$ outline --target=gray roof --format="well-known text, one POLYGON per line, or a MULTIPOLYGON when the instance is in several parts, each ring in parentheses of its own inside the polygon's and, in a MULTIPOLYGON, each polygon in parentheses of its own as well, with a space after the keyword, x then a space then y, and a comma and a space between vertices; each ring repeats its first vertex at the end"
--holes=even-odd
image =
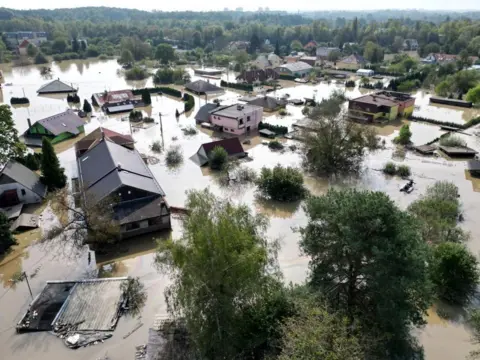
POLYGON ((73 111, 74 110, 69 109, 64 112, 43 119, 36 121, 39 123, 46 129, 56 136, 66 132, 70 133, 77 136, 80 132, 78 128, 86 123, 73 111))
POLYGON ((41 183, 39 175, 34 172, 23 165, 10 159, 1 172, 0 176, 5 175, 33 192, 41 197, 45 197, 47 192, 47 187, 41 183))
POLYGON ((143 190, 150 193, 165 196, 164 192, 147 166, 138 151, 129 149, 108 140, 102 140, 95 146, 78 158, 79 176, 84 187, 87 187, 87 194, 99 201, 110 194, 121 186, 127 186, 143 190))
POLYGON ((336 47, 317 47, 316 51, 316 55, 319 56, 327 56, 333 51, 340 51, 340 49, 336 47))
POLYGON ((214 110, 209 113, 213 114, 230 118, 237 119, 244 116, 251 114, 252 111, 259 109, 263 109, 262 107, 248 104, 233 104, 235 105, 225 106, 219 107, 218 110, 214 110))
POLYGON ((255 99, 248 102, 249 105, 255 105, 263 107, 265 109, 273 110, 286 105, 286 101, 282 100, 279 100, 275 98, 267 96, 263 96, 265 97, 259 97, 255 99))
POLYGON ((154 196, 148 197, 122 203, 116 206, 114 210, 116 220, 118 220, 121 224, 125 224, 144 220, 161 216, 169 215, 169 211, 162 197, 154 196))
POLYGON ((218 107, 218 105, 214 103, 207 103, 200 108, 195 116, 195 120, 198 122, 209 122, 209 116, 210 111, 211 111, 218 107))
POLYGON ((201 94, 208 93, 223 93, 224 89, 208 82, 203 80, 199 80, 195 81, 185 85, 186 89, 195 93, 199 93, 201 94))
POLYGON ((312 66, 304 62, 299 61, 299 62, 290 63, 286 64, 280 66, 280 68, 285 68, 293 72, 303 71, 312 69, 312 66))
POLYGON ((44 85, 37 90, 37 93, 41 94, 54 93, 60 93, 75 92, 79 89, 76 89, 69 85, 57 79, 50 82, 44 85))

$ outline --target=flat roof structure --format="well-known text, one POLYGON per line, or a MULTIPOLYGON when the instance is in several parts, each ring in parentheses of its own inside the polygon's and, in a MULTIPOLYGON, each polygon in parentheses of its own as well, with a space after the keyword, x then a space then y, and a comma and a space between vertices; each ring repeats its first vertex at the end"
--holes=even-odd
POLYGON ((235 104, 228 106, 222 106, 210 112, 210 114, 235 119, 243 117, 252 113, 253 111, 261 109, 263 112, 263 107, 259 106, 247 104, 235 104))
POLYGON ((413 98, 410 94, 398 92, 388 91, 381 91, 371 94, 363 95, 363 96, 350 100, 352 102, 362 103, 371 105, 392 107, 393 106, 398 105, 398 103, 403 102, 409 100, 413 98))
POLYGON ((476 155, 478 153, 475 150, 467 147, 452 147, 444 146, 440 145, 439 148, 441 150, 446 154, 449 156, 454 157, 472 157, 476 155))

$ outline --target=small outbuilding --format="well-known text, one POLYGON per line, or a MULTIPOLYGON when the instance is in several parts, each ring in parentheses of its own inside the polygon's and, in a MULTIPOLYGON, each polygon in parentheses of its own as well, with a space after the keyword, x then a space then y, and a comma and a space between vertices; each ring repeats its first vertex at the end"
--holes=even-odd
POLYGON ((238 138, 234 137, 235 138, 230 138, 203 144, 201 145, 196 154, 193 155, 190 159, 200 166, 208 164, 209 160, 209 156, 211 152, 214 148, 218 147, 222 147, 227 153, 231 157, 239 158, 244 157, 247 155, 242 146, 238 138))
POLYGON ((261 97, 258 97, 252 100, 248 101, 248 104, 253 105, 260 106, 267 112, 273 112, 281 109, 286 107, 286 101, 281 99, 277 99, 273 97, 265 96, 261 97))
POLYGON ((67 84, 58 79, 50 82, 44 85, 37 90, 38 95, 39 94, 46 94, 65 93, 74 93, 78 91, 79 90, 74 88, 74 87, 67 84))
POLYGON ((259 132, 260 136, 266 137, 272 139, 274 139, 276 137, 276 133, 270 130, 266 129, 260 129, 259 132))
POLYGON ((454 147, 444 146, 440 145, 439 148, 440 150, 450 157, 461 157, 466 158, 473 157, 478 153, 475 150, 467 147, 454 147))
POLYGON ((370 77, 374 75, 374 70, 368 69, 360 69, 356 71, 356 75, 364 77, 370 77))
POLYGON ((467 164, 467 168, 471 175, 475 177, 480 177, 480 160, 476 159, 472 159, 474 160, 469 160, 467 164))
POLYGON ((218 107, 219 105, 215 103, 208 103, 200 107, 200 108, 195 116, 195 119, 197 123, 205 123, 205 122, 209 123, 210 121, 210 111, 211 111, 218 107))
POLYGON ((222 94, 226 91, 224 89, 220 87, 203 80, 199 80, 192 82, 185 85, 185 89, 193 93, 198 95, 211 94, 222 94))

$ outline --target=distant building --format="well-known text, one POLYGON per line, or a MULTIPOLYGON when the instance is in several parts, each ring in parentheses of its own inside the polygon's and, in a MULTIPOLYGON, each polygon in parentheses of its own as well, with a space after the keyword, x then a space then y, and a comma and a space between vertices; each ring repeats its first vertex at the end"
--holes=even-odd
POLYGON ((274 68, 280 66, 282 63, 282 59, 274 53, 271 53, 267 55, 259 55, 256 60, 253 61, 252 64, 255 68, 260 69, 274 68))
POLYGON ((7 207, 16 205, 20 203, 27 204, 40 203, 46 196, 47 192, 47 188, 41 181, 40 176, 23 165, 10 159, 0 172, 0 207, 7 207))
POLYGON ((316 49, 318 45, 317 44, 314 40, 312 40, 308 42, 304 47, 305 50, 310 51, 313 49, 316 49))
POLYGON ((209 159, 210 155, 214 148, 219 147, 223 148, 227 153, 230 158, 239 158, 244 157, 247 155, 242 146, 238 138, 236 137, 206 143, 201 145, 197 152, 190 159, 200 166, 203 166, 209 163, 209 159))
POLYGON ((274 69, 281 75, 287 75, 297 77, 304 77, 310 73, 312 71, 313 67, 305 62, 299 62, 301 61, 294 63, 290 63, 282 65, 274 69))
POLYGON ((13 47, 20 45, 23 40, 27 40, 36 46, 39 46, 43 42, 47 41, 47 32, 19 31, 17 32, 5 32, 4 37, 9 45, 13 47))
MULTIPOLYGON (((457 55, 441 53, 430 53, 429 55, 421 60, 422 63, 427 64, 441 64, 458 61, 459 57, 457 55)), ((479 58, 476 56, 468 56, 469 60, 473 63, 475 63, 479 58)))
POLYGON ((263 82, 271 80, 275 80, 279 78, 279 75, 274 69, 268 68, 266 69, 248 70, 244 70, 241 74, 236 77, 237 82, 242 82, 250 84, 257 82, 263 82))
POLYGON ((418 50, 419 46, 418 41, 415 39, 405 39, 403 43, 403 49, 407 51, 414 51, 418 50))
POLYGON ((340 60, 336 63, 337 68, 340 69, 350 69, 354 70, 363 68, 366 63, 366 60, 360 55, 356 54, 352 54, 352 55, 346 57, 340 60))
MULTIPOLYGON (((27 56, 28 54, 28 47, 31 43, 28 40, 24 39, 20 44, 18 47, 18 51, 19 55, 23 56, 27 56)), ((36 45, 31 44, 34 46, 36 45)))
POLYGON ((248 101, 249 106, 250 105, 261 106, 264 110, 266 112, 273 112, 281 109, 286 107, 286 102, 285 100, 277 99, 273 97, 265 96, 261 97, 258 97, 252 100, 248 101))
POLYGON ((92 101, 93 105, 99 107, 108 114, 118 113, 125 112, 129 112, 135 108, 135 105, 139 104, 141 100, 136 98, 133 94, 131 90, 118 90, 114 91, 100 93, 96 93, 92 95, 92 101))
POLYGON ((315 56, 302 56, 298 61, 306 63, 313 67, 316 65, 317 59, 315 56))
POLYGON ((359 69, 356 71, 356 75, 364 77, 370 77, 374 75, 374 70, 370 69, 359 69))
POLYGON ((79 135, 79 134, 84 132, 84 127, 85 123, 73 110, 69 109, 64 112, 39 120, 32 125, 29 118, 28 121, 28 128, 22 136, 21 140, 27 145, 41 147, 42 145, 42 137, 48 137, 52 144, 55 144, 79 135))
POLYGON ((213 94, 222 94, 226 91, 224 89, 209 82, 202 80, 199 80, 192 82, 185 85, 185 89, 193 93, 198 95, 213 94))
POLYGON ((340 52, 340 49, 337 47, 317 47, 316 51, 316 55, 318 59, 327 60, 330 53, 334 51, 336 51, 340 52))
POLYGON ((234 104, 236 105, 222 106, 218 106, 209 111, 209 117, 210 123, 216 127, 220 131, 236 135, 243 135, 257 129, 263 117, 263 107, 246 104, 234 104))
POLYGON ((58 79, 50 82, 40 87, 37 91, 38 94, 46 94, 67 93, 75 93, 79 90, 72 86, 65 83, 58 79))
POLYGON ((376 93, 365 95, 355 99, 350 100, 348 106, 348 116, 353 119, 365 122, 372 122, 378 119, 384 119, 393 120, 400 116, 407 117, 413 113, 415 101, 415 98, 408 94, 388 91, 381 91, 376 93))

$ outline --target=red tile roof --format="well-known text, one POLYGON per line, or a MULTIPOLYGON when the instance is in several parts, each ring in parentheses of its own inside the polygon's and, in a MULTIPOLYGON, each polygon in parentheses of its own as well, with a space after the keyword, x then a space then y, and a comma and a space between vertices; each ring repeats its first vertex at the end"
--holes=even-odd
POLYGON ((20 43, 19 48, 24 48, 29 47, 27 46, 31 43, 27 40, 25 39, 20 43))

